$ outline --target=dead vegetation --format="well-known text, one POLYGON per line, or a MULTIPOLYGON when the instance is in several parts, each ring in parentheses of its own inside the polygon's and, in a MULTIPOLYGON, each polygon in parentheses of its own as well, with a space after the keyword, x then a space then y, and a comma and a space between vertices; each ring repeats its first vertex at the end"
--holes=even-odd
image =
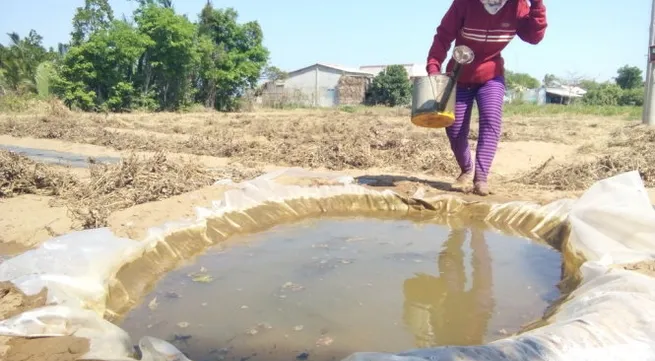
POLYGON ((53 196, 57 196, 66 193, 68 189, 77 186, 78 182, 73 176, 64 170, 59 169, 40 163, 35 162, 25 157, 9 151, 0 150, 0 198, 6 198, 24 194, 39 194, 53 196))
POLYGON ((67 202, 74 217, 82 222, 83 228, 94 228, 104 226, 109 215, 114 211, 127 208, 135 205, 167 198, 176 195, 210 185, 215 181, 211 173, 202 168, 199 164, 190 161, 181 163, 169 161, 164 153, 158 153, 152 157, 146 158, 133 155, 116 164, 92 164, 90 168, 91 172, 91 179, 77 188, 75 194, 68 194, 67 202))
POLYGON ((77 179, 65 170, 35 162, 21 155, 6 151, 0 151, 0 197, 10 197, 22 194, 40 194, 56 196, 53 202, 67 206, 73 218, 79 222, 83 229, 105 226, 109 215, 113 212, 139 204, 156 201, 211 185, 217 180, 227 178, 238 181, 255 177, 263 173, 255 169, 243 169, 232 166, 220 169, 208 169, 193 160, 170 160, 163 151, 149 157, 140 157, 133 154, 116 164, 90 164, 90 179, 82 181, 77 179))
POLYGON ((655 187, 655 130, 640 125, 636 126, 621 127, 612 133, 606 143, 596 145, 594 153, 588 160, 576 161, 565 164, 555 164, 551 159, 533 171, 520 178, 520 182, 526 184, 551 187, 558 190, 579 190, 586 189, 598 180, 610 177, 623 172, 638 170, 646 186, 655 187))
MULTIPOLYGON (((158 152, 162 151, 228 158, 246 165, 269 164, 338 170, 377 168, 383 170, 401 170, 407 172, 452 175, 458 171, 443 130, 433 130, 414 127, 409 123, 406 109, 357 109, 350 112, 331 110, 308 110, 274 111, 235 114, 209 113, 186 115, 182 114, 116 115, 81 114, 33 116, 0 116, 0 133, 20 137, 44 138, 109 147, 118 150, 158 152)), ((564 190, 579 190, 585 188, 598 179, 627 170, 639 169, 647 182, 655 182, 647 161, 651 142, 642 139, 630 147, 616 143, 621 139, 632 139, 633 134, 613 134, 613 144, 606 140, 611 131, 625 126, 624 119, 583 117, 573 120, 562 117, 508 117, 503 124, 502 141, 535 141, 578 145, 582 157, 561 163, 551 161, 518 179, 518 183, 564 190), (583 139, 588 142, 581 145, 583 139)), ((474 115, 470 135, 474 150, 478 126, 474 115)), ((627 128, 621 132, 632 132, 627 128)))
POLYGON ((400 167, 408 171, 452 172, 456 166, 449 155, 449 145, 443 132, 416 129, 411 127, 408 122, 400 124, 389 124, 380 119, 368 118, 355 121, 346 114, 335 113, 328 119, 300 119, 278 122, 265 119, 215 124, 204 127, 183 137, 162 137, 154 133, 108 130, 105 126, 88 122, 79 123, 68 118, 46 117, 27 119, 5 119, 0 122, 0 133, 14 136, 61 140, 109 147, 118 150, 145 151, 165 151, 230 158, 243 163, 262 163, 306 167, 324 167, 332 170, 400 167))

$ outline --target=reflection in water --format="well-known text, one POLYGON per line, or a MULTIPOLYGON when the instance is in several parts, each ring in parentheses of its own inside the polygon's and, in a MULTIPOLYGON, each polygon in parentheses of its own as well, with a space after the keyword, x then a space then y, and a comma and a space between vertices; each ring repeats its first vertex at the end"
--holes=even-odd
POLYGON ((494 306, 492 290, 492 269, 490 256, 483 231, 475 228, 471 229, 472 269, 472 287, 466 291, 466 279, 463 247, 468 229, 452 229, 443 250, 438 256, 439 276, 420 273, 404 282, 403 289, 405 299, 403 307, 403 320, 415 337, 416 346, 421 348, 448 345, 482 344, 494 306))

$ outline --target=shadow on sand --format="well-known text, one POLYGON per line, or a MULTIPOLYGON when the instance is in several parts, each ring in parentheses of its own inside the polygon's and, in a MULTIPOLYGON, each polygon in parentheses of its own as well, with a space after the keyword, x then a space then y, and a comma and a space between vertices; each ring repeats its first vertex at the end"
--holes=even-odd
POLYGON ((358 185, 367 185, 373 187, 392 187, 397 185, 397 183, 406 182, 419 183, 442 191, 446 191, 450 192, 455 190, 452 189, 451 183, 435 180, 429 180, 415 177, 394 175, 386 175, 365 175, 354 178, 358 185))

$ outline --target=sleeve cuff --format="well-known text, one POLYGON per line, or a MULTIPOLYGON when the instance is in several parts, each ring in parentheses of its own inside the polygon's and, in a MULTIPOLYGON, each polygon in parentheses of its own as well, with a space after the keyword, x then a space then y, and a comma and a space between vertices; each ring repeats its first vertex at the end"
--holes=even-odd
POLYGON ((439 68, 436 64, 428 64, 426 69, 428 74, 429 75, 433 75, 439 73, 440 69, 439 68))

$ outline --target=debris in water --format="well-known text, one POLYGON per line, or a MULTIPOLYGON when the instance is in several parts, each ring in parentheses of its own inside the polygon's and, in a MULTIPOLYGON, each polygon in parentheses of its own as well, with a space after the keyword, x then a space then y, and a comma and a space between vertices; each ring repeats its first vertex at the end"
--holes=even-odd
POLYGON ((352 242, 361 241, 365 239, 364 237, 354 237, 346 239, 346 242, 352 242))
POLYGON ((153 311, 157 308, 158 304, 157 301, 157 297, 154 297, 149 303, 148 305, 149 309, 153 311))
POLYGON ((178 327, 183 328, 187 328, 190 324, 187 322, 179 322, 177 325, 178 327))
POLYGON ((501 329, 497 332, 501 335, 505 336, 509 334, 508 331, 503 328, 504 329, 501 329))
POLYGON ((242 304, 241 309, 248 309, 249 307, 247 305, 243 305, 242 304))
POLYGON ((263 322, 264 323, 259 323, 258 326, 260 328, 268 329, 272 329, 273 327, 269 323, 263 322))
POLYGON ((180 341, 185 342, 189 340, 192 336, 187 334, 174 334, 173 337, 173 341, 180 341))
POLYGON ((307 360, 309 356, 309 353, 305 352, 303 352, 296 356, 297 361, 298 360, 307 360))
POLYGON ((331 337, 327 336, 321 336, 316 342, 316 346, 328 346, 332 344, 334 340, 331 337))
POLYGON ((165 293, 165 297, 173 299, 177 299, 182 297, 177 293, 172 291, 171 291, 169 291, 165 293))
POLYGON ((266 322, 262 322, 257 324, 257 325, 246 330, 246 334, 250 335, 254 335, 258 334, 261 330, 269 330, 273 328, 274 327, 270 324, 266 322))
POLYGON ((298 284, 296 284, 292 282, 287 282, 281 287, 284 289, 288 289, 294 292, 304 290, 304 287, 298 284))
POLYGON ((294 326, 293 329, 293 330, 299 332, 297 331, 302 331, 304 328, 304 326, 302 325, 296 325, 298 326, 294 326))
POLYGON ((203 267, 202 266, 199 272, 194 272, 187 275, 193 280, 191 281, 202 283, 208 283, 213 281, 213 277, 209 274, 207 273, 207 269, 203 267))
POLYGON ((206 274, 204 275, 198 275, 192 278, 192 281, 202 283, 209 283, 213 281, 213 277, 210 275, 206 274))
POLYGON ((207 302, 203 302, 201 305, 202 307, 203 305, 203 307, 208 305, 208 303, 207 302))

